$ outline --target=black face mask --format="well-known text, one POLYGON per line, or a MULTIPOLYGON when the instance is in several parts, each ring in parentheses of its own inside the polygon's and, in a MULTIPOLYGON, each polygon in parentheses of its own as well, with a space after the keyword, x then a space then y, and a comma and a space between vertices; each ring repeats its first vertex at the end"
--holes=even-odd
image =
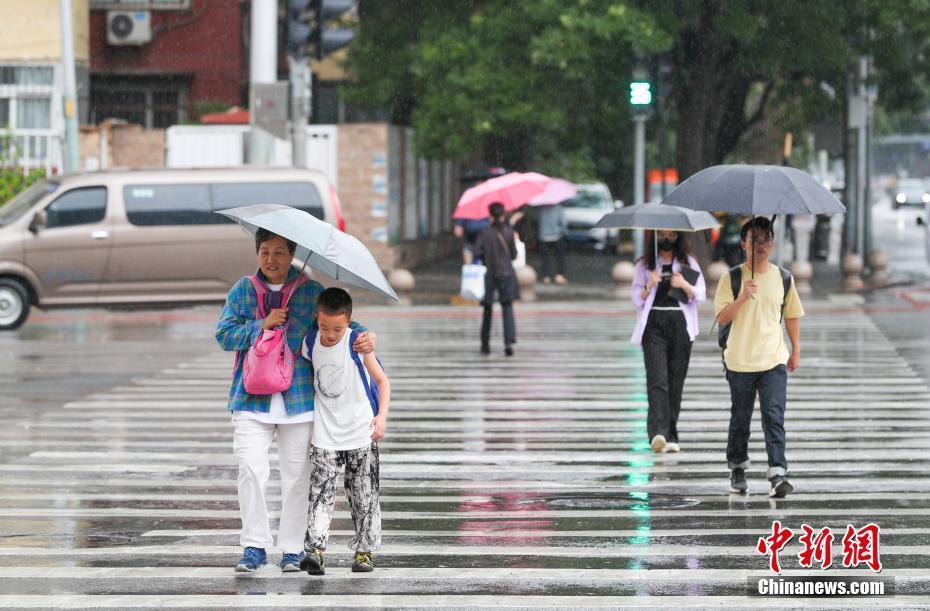
POLYGON ((672 251, 677 241, 678 240, 662 239, 658 241, 658 246, 659 250, 664 251, 672 251))

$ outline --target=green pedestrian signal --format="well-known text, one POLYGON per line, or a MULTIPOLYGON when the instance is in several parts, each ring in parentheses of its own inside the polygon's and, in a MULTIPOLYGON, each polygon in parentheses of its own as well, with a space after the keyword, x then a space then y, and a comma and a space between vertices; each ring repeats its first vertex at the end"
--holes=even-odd
POLYGON ((648 106, 652 104, 653 98, 651 87, 651 83, 647 81, 632 81, 630 84, 630 90, 629 101, 632 106, 648 106))

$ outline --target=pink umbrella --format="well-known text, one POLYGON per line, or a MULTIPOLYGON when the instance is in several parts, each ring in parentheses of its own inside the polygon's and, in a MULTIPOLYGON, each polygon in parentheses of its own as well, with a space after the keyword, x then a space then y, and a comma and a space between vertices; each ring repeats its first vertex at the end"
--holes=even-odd
POLYGON ((495 202, 499 202, 504 205, 506 211, 516 210, 528 202, 528 200, 544 191, 552 179, 536 172, 522 173, 512 172, 499 177, 490 179, 465 191, 458 203, 453 218, 458 219, 478 220, 488 216, 488 207, 495 202))
POLYGON ((532 206, 542 206, 558 204, 573 197, 577 194, 577 190, 574 184, 563 179, 553 178, 545 190, 541 193, 531 198, 527 203, 532 206))

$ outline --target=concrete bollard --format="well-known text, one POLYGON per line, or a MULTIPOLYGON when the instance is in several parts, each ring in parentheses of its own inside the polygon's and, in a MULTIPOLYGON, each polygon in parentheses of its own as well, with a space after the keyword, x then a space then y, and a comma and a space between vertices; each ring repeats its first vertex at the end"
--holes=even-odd
POLYGON ((630 297, 630 286, 633 280, 635 273, 635 265, 628 261, 619 261, 613 266, 611 274, 615 284, 613 294, 614 298, 623 299, 630 297))
POLYGON ((842 260, 842 270, 844 274, 843 289, 848 292, 857 292, 863 290, 864 284, 861 275, 863 268, 863 262, 861 257, 856 254, 846 254, 842 260))
POLYGON ((882 288, 888 286, 888 277, 887 270, 889 263, 889 257, 887 253, 881 250, 876 249, 870 251, 868 257, 869 264, 872 271, 870 278, 870 284, 872 288, 882 288))
POLYGON ((789 266, 789 270, 794 278, 796 289, 802 295, 812 293, 812 288, 811 281, 813 274, 813 266, 809 261, 795 260, 789 266))
POLYGON ((714 298, 720 278, 725 274, 728 273, 729 268, 725 262, 721 261, 715 261, 708 265, 705 276, 705 281, 708 298, 714 298))
POLYGON ((398 268, 389 272, 388 276, 388 280, 400 299, 402 304, 409 305, 411 302, 409 293, 415 286, 415 279, 413 275, 409 270, 398 268))
POLYGON ((536 300, 535 288, 535 284, 537 280, 537 274, 532 266, 525 265, 515 268, 516 277, 521 293, 521 301, 528 302, 536 300))

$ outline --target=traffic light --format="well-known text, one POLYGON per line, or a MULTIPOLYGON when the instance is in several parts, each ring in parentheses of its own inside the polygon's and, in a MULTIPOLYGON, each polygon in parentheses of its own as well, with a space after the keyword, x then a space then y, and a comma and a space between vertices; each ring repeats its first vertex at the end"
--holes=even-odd
POLYGON ((630 84, 630 94, 629 101, 632 106, 648 106, 652 104, 653 98, 651 87, 651 83, 647 81, 632 81, 630 84))
POLYGON ((310 55, 320 59, 348 45, 355 37, 355 27, 345 27, 344 18, 357 6, 357 0, 288 0, 288 34, 287 39, 288 53, 295 57, 306 57, 310 55))
POLYGON ((654 99, 653 92, 653 86, 645 62, 638 62, 634 67, 630 84, 629 93, 629 102, 634 111, 647 111, 652 107, 654 99))
POLYGON ((312 25, 313 15, 311 9, 312 0, 288 0, 287 47, 288 55, 295 57, 307 57, 309 53, 309 43, 313 29, 312 25))

